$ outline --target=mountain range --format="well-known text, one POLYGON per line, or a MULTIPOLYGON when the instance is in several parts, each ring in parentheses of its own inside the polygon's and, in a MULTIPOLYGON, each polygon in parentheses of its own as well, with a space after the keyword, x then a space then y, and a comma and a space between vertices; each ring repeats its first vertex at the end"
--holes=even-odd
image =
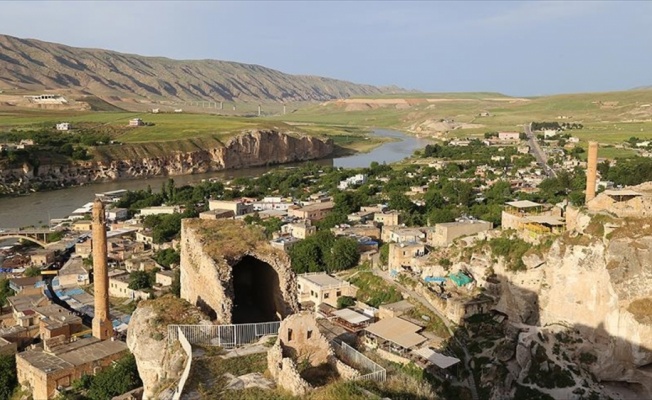
POLYGON ((404 91, 396 87, 380 87, 315 76, 286 74, 263 66, 215 60, 177 60, 161 57, 149 57, 99 49, 79 48, 32 39, 23 39, 0 34, 0 89, 47 90, 70 89, 84 94, 107 98, 144 98, 152 100, 196 100, 282 102, 307 101, 322 101, 334 99, 404 91))

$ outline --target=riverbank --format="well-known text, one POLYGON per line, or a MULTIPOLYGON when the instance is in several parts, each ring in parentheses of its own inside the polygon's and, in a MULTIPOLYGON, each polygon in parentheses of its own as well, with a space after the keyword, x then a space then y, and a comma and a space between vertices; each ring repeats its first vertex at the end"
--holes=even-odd
MULTIPOLYGON (((122 189, 131 190, 146 189, 149 185, 155 192, 170 178, 174 178, 177 187, 200 182, 207 179, 216 179, 225 180, 241 177, 259 176, 274 169, 304 165, 304 162, 259 167, 227 170, 212 172, 173 176, 165 176, 143 179, 132 179, 97 183, 29 194, 24 196, 0 198, 0 228, 20 227, 34 225, 39 226, 51 219, 67 217, 73 210, 94 199, 96 193, 122 189)), ((357 168, 368 167, 372 162, 393 163, 413 154, 415 150, 425 147, 430 142, 401 132, 378 129, 372 135, 382 142, 365 153, 357 152, 352 155, 341 155, 309 161, 327 167, 357 168)))

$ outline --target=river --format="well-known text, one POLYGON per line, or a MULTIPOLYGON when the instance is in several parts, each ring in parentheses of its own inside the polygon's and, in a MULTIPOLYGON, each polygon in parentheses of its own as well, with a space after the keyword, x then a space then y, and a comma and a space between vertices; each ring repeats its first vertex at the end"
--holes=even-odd
MULTIPOLYGON (((93 200, 96 193, 122 189, 132 190, 145 189, 149 184, 154 191, 160 190, 161 185, 170 177, 131 180, 125 180, 87 185, 58 190, 33 193, 26 196, 0 199, 0 228, 14 228, 32 225, 39 226, 46 224, 53 218, 62 218, 70 215, 72 211, 93 200)), ((422 148, 430 142, 425 139, 419 139, 397 131, 375 129, 372 135, 396 139, 378 147, 367 153, 362 153, 344 157, 318 160, 312 161, 325 165, 348 168, 357 168, 368 167, 372 161, 390 163, 398 161, 413 154, 415 150, 422 148)), ((262 174, 272 169, 294 166, 301 164, 285 164, 281 166, 252 168, 178 176, 173 177, 177 186, 199 182, 203 179, 212 178, 228 179, 232 177, 255 176, 262 174)))

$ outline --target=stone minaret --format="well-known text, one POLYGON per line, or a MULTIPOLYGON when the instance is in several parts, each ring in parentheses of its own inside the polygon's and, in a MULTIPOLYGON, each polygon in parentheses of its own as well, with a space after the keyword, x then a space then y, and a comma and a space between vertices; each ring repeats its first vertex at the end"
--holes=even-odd
POLYGON ((587 203, 595 197, 596 189, 597 160, 598 156, 598 143, 593 141, 589 142, 588 153, 587 167, 586 180, 586 193, 585 202, 587 203))
POLYGON ((94 287, 94 298, 95 306, 94 317, 92 321, 92 328, 93 336, 101 340, 105 340, 111 338, 113 334, 113 329, 109 314, 108 281, 107 252, 107 244, 105 224, 105 213, 104 204, 97 198, 93 204, 92 217, 92 244, 94 287))

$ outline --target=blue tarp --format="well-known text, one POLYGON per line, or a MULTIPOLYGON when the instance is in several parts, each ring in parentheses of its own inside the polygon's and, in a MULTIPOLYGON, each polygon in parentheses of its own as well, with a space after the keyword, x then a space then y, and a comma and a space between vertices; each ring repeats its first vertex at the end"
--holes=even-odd
POLYGON ((437 283, 443 282, 447 279, 443 277, 439 277, 429 276, 424 278, 424 281, 428 283, 436 282, 437 283))
POLYGON ((73 288, 75 289, 70 289, 65 292, 65 295, 69 296, 80 295, 84 293, 85 293, 83 289, 79 288, 73 288))

